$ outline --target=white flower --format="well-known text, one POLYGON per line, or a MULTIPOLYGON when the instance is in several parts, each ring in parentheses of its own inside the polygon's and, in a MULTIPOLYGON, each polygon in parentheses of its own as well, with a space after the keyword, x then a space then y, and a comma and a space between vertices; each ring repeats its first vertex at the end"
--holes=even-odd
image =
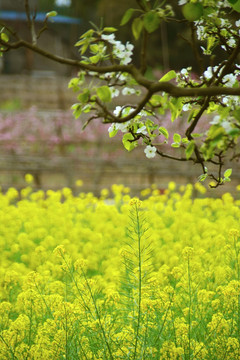
POLYGON ((239 27, 240 27, 240 20, 237 20, 235 23, 236 26, 239 27))
POLYGON ((187 111, 191 109, 192 107, 193 106, 189 103, 185 104, 184 104, 182 108, 183 111, 187 111))
POLYGON ((126 121, 128 122, 122 123, 117 124, 117 129, 124 133, 125 132, 129 131, 128 130, 128 126, 130 125, 130 121, 126 121))
POLYGON ((196 31, 198 40, 202 40, 204 38, 205 34, 205 30, 204 26, 199 25, 198 24, 197 29, 196 31))
POLYGON ((112 44, 115 44, 116 43, 115 38, 115 34, 111 34, 107 35, 106 34, 102 34, 101 37, 102 39, 112 44))
POLYGON ((155 146, 148 145, 148 147, 147 145, 144 151, 146 155, 147 158, 151 158, 155 157, 156 153, 157 150, 155 146))
POLYGON ((111 72, 108 72, 104 74, 105 78, 107 79, 108 78, 112 78, 113 77, 115 73, 111 72))
POLYGON ((132 43, 127 42, 126 45, 126 50, 132 53, 133 49, 134 49, 134 45, 130 44, 132 43))
POLYGON ((112 97, 118 97, 120 92, 119 91, 119 90, 113 87, 110 87, 110 89, 112 97))
POLYGON ((113 54, 119 59, 121 64, 126 65, 130 63, 132 59, 131 58, 133 51, 134 46, 128 42, 127 41, 126 46, 124 45, 119 41, 115 41, 113 50, 113 54))
POLYGON ((219 124, 219 123, 221 119, 222 118, 218 115, 216 115, 210 123, 211 124, 216 125, 214 124, 219 124))
POLYGON ((123 87, 122 94, 123 95, 130 95, 135 94, 135 89, 126 87, 124 89, 123 87))
POLYGON ((226 120, 225 120, 223 121, 222 121, 221 125, 227 133, 231 131, 232 130, 232 126, 230 122, 226 120))
POLYGON ((116 41, 114 44, 113 52, 115 56, 121 59, 122 58, 125 56, 125 47, 120 41, 116 41))
POLYGON ((221 18, 220 19, 221 27, 222 27, 226 26, 227 22, 225 19, 221 18))
POLYGON ((120 116, 121 110, 122 112, 122 107, 121 106, 117 106, 113 112, 114 115, 116 116, 120 116))
POLYGON ((146 127, 147 126, 143 126, 139 128, 136 132, 137 134, 141 134, 146 135, 148 134, 146 127))
POLYGON ((134 108, 126 107, 117 106, 113 112, 113 114, 117 117, 121 117, 119 116, 123 117, 126 116, 130 114, 134 111, 134 108))
POLYGON ((236 42, 234 38, 231 38, 227 40, 227 44, 231 47, 235 47, 236 46, 236 42))
POLYGON ((227 96, 226 96, 222 98, 222 103, 226 105, 229 103, 230 98, 227 96))
POLYGON ((211 67, 208 67, 206 71, 205 70, 203 74, 206 79, 211 79, 212 75, 213 77, 213 72, 211 67))
POLYGON ((122 81, 125 81, 127 78, 127 74, 126 73, 124 74, 120 74, 120 76, 118 76, 118 79, 122 81))
POLYGON ((179 4, 180 6, 186 4, 187 2, 187 0, 179 0, 178 2, 178 6, 179 4))
POLYGON ((213 67, 208 67, 206 71, 204 71, 204 77, 207 79, 211 79, 214 73, 215 72, 216 72, 218 67, 216 65, 215 67, 211 68, 213 67))
POLYGON ((130 63, 132 59, 131 58, 128 54, 127 55, 123 57, 120 63, 123 65, 126 65, 130 63))
POLYGON ((185 68, 184 68, 180 71, 181 75, 186 76, 188 75, 188 70, 185 68))
POLYGON ((229 87, 234 85, 237 80, 236 76, 232 74, 228 74, 223 77, 223 81, 227 87, 228 85, 229 87))
POLYGON ((114 131, 119 130, 122 132, 127 132, 128 130, 128 126, 130 125, 130 121, 128 121, 124 123, 112 123, 110 127, 108 128, 108 132, 110 133, 114 131))

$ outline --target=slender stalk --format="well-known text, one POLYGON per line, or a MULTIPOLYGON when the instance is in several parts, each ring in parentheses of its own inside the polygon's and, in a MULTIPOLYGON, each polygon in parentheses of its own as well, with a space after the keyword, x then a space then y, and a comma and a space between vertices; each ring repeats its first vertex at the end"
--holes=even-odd
POLYGON ((86 282, 87 287, 94 306, 95 311, 100 328, 105 342, 109 353, 110 358, 108 359, 113 360, 114 360, 114 358, 112 354, 111 348, 107 338, 106 333, 103 326, 100 313, 99 312, 94 296, 92 292, 92 290, 87 278, 85 272, 82 270, 84 278, 86 282))
POLYGON ((190 259, 188 258, 187 268, 188 270, 188 280, 189 298, 189 303, 188 320, 188 359, 190 360, 191 356, 191 316, 192 298, 191 280, 190 271, 190 259))
POLYGON ((136 204, 135 203, 136 221, 136 226, 135 230, 137 235, 138 249, 138 308, 137 321, 136 338, 135 336, 134 352, 133 359, 136 359, 137 354, 137 350, 139 339, 139 334, 141 319, 141 311, 142 291, 142 262, 141 243, 141 239, 142 235, 141 226, 139 215, 138 205, 136 204))
MULTIPOLYGON (((236 268, 237 276, 238 286, 239 288, 240 276, 240 272, 239 255, 239 251, 237 247, 237 245, 238 235, 234 236, 234 247, 236 259, 236 268)), ((237 337, 239 343, 240 341, 240 295, 238 295, 237 312, 237 337)), ((240 346, 238 349, 238 357, 240 357, 240 346)))

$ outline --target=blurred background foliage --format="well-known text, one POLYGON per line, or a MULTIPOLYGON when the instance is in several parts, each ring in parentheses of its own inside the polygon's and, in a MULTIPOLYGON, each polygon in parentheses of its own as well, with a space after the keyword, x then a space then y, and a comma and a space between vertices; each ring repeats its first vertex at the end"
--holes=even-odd
MULTIPOLYGON (((114 26, 120 29, 116 36, 123 42, 131 41, 136 47, 139 50, 139 40, 136 44, 131 31, 131 21, 125 27, 120 27, 121 18, 128 8, 137 8, 136 0, 123 0, 119 1, 113 0, 72 0, 70 6, 57 6, 54 0, 40 0, 38 4, 38 10, 43 11, 55 10, 62 15, 71 16, 80 18, 82 21, 80 26, 71 31, 71 41, 76 41, 81 34, 92 26, 90 21, 99 26, 102 21, 104 26, 114 26)), ((162 21, 159 29, 152 34, 147 50, 148 62, 150 66, 148 70, 151 77, 151 68, 161 71, 166 71, 171 68, 179 69, 193 65, 194 70, 198 72, 190 46, 185 39, 189 39, 189 30, 184 22, 171 21, 167 22, 162 21)), ((181 12, 175 0, 171 0, 166 3, 171 5, 177 15, 178 19, 183 19, 181 12)), ((137 65, 139 58, 139 51, 136 51, 134 61, 137 65)), ((65 32, 66 36, 70 32, 65 32)))

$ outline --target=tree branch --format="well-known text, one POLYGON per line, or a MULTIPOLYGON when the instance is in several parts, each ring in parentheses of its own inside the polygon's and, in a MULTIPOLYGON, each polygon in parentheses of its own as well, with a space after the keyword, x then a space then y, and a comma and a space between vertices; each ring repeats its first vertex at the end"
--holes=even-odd
POLYGON ((30 50, 56 62, 68 65, 77 67, 83 70, 90 71, 94 71, 98 73, 103 74, 109 72, 125 72, 131 75, 137 82, 141 86, 145 87, 152 94, 159 92, 165 92, 174 97, 194 97, 203 96, 240 95, 240 87, 236 88, 225 87, 221 86, 216 86, 197 88, 185 88, 179 87, 169 82, 163 82, 153 81, 146 79, 136 67, 132 64, 128 65, 119 65, 121 64, 107 65, 100 66, 89 64, 85 64, 80 60, 76 60, 59 56, 51 53, 41 48, 22 39, 16 42, 10 43, 3 41, 5 40, 0 39, 0 44, 10 50, 13 49, 17 49, 23 47, 30 49, 30 50))

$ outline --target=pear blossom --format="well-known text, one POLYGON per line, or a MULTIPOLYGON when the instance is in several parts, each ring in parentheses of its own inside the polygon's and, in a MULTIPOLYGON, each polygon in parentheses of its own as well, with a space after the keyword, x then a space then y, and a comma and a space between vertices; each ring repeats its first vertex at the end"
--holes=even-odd
POLYGON ((128 54, 126 54, 122 59, 120 63, 123 65, 126 65, 130 63, 131 61, 132 60, 130 55, 128 54))
POLYGON ((141 134, 146 135, 148 134, 146 126, 144 125, 145 126, 141 126, 136 132, 137 134, 141 134))
POLYGON ((144 151, 144 154, 145 152, 147 158, 154 158, 156 154, 157 149, 156 148, 155 146, 147 145, 144 151))
POLYGON ((235 47, 236 46, 236 42, 234 38, 231 38, 227 40, 227 44, 231 47, 235 47))
POLYGON ((116 43, 115 38, 115 34, 111 34, 107 35, 106 34, 102 34, 101 37, 102 39, 112 44, 115 44, 116 43))
POLYGON ((185 68, 183 68, 180 72, 181 75, 186 76, 188 75, 188 70, 185 68))
POLYGON ((204 26, 200 25, 197 25, 196 33, 197 35, 198 40, 202 40, 204 38, 205 34, 205 30, 204 26))
POLYGON ((229 121, 225 120, 223 121, 222 121, 221 125, 227 133, 231 131, 232 129, 232 125, 229 121))
POLYGON ((126 44, 126 50, 129 52, 131 52, 131 55, 134 48, 134 45, 128 42, 126 44))
POLYGON ((120 115, 122 111, 122 107, 121 106, 117 106, 113 112, 114 115, 116 116, 120 116, 120 115))
POLYGON ((203 74, 204 76, 207 80, 212 78, 212 77, 215 71, 216 73, 217 69, 217 66, 213 67, 213 69, 210 65, 207 69, 208 70, 205 70, 203 74))
POLYGON ((122 116, 126 116, 133 112, 135 110, 132 108, 128 107, 116 106, 115 111, 114 109, 113 114, 117 117, 122 116))
POLYGON ((135 89, 127 87, 125 87, 124 89, 123 87, 122 94, 123 95, 130 95, 135 94, 135 89))
POLYGON ((120 92, 119 91, 119 90, 113 87, 110 87, 110 92, 111 90, 112 99, 114 97, 118 97, 120 92))
POLYGON ((219 124, 219 123, 221 119, 220 115, 216 115, 216 117, 215 115, 212 121, 210 121, 210 124, 214 125, 219 124))
POLYGON ((189 103, 187 103, 183 105, 182 110, 185 111, 189 111, 192 107, 193 106, 189 103))
POLYGON ((108 128, 108 132, 110 133, 114 131, 119 130, 124 133, 128 131, 128 126, 130 125, 130 121, 128 121, 124 123, 116 123, 110 124, 112 125, 108 128))
POLYGON ((228 74, 223 77, 223 81, 227 87, 228 85, 229 87, 234 85, 237 80, 236 76, 233 74, 228 74))

